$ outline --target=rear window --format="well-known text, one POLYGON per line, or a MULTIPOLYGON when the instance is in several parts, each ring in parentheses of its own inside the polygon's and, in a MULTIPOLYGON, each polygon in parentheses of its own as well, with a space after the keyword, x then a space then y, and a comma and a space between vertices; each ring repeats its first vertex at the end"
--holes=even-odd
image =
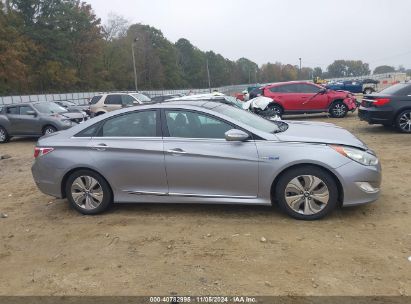
POLYGON ((400 84, 396 84, 389 87, 378 93, 382 94, 391 95, 405 96, 411 94, 411 84, 402 83, 400 84))
POLYGON ((90 101, 90 104, 96 104, 102 97, 102 95, 98 95, 94 96, 90 101))

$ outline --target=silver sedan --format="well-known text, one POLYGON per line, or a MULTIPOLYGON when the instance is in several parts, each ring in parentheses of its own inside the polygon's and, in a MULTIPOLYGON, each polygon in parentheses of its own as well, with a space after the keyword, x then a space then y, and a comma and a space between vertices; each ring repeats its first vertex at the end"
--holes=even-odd
POLYGON ((296 219, 311 220, 322 218, 338 206, 350 206, 372 202, 380 196, 381 168, 377 157, 364 143, 347 131, 332 124, 311 122, 270 121, 232 106, 214 102, 178 101, 128 108, 103 115, 67 130, 42 137, 35 148, 35 160, 32 171, 35 182, 42 192, 60 198, 67 198, 73 207, 83 214, 96 214, 105 210, 113 203, 181 203, 246 204, 263 205, 278 204, 283 211, 296 219))

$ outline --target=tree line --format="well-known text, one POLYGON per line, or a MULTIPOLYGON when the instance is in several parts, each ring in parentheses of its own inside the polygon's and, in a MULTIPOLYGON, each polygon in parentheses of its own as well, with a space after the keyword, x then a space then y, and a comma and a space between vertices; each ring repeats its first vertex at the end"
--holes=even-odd
POLYGON ((135 89, 132 53, 132 47, 135 54, 135 65, 139 90, 158 89, 203 88, 208 86, 208 75, 210 75, 210 86, 215 87, 226 85, 250 83, 259 83, 330 77, 360 76, 370 74, 369 65, 361 61, 345 60, 336 60, 324 71, 319 67, 311 68, 277 62, 259 65, 245 57, 234 61, 212 51, 203 51, 194 46, 189 40, 182 38, 175 43, 168 40, 161 31, 151 26, 138 23, 133 25, 120 16, 111 15, 105 25, 95 14, 91 6, 79 0, 5 0, 0 3, 0 95, 45 92, 131 90, 135 89))

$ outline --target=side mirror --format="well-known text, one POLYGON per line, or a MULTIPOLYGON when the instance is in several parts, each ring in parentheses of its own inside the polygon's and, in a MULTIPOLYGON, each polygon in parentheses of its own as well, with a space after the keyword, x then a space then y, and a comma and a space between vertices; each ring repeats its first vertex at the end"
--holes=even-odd
POLYGON ((225 133, 225 139, 228 141, 243 141, 247 140, 250 136, 245 132, 241 130, 235 129, 231 129, 225 133))
POLYGON ((37 116, 37 113, 34 111, 27 111, 26 114, 27 115, 37 116))

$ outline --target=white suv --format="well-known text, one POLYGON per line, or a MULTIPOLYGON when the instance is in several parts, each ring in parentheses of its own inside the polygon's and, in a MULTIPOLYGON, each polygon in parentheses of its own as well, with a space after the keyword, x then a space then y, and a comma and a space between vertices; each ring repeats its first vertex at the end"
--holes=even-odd
POLYGON ((103 94, 94 96, 90 101, 90 110, 91 116, 97 116, 109 112, 120 109, 124 107, 136 105, 152 101, 149 97, 140 93, 109 93, 107 94, 103 94))

